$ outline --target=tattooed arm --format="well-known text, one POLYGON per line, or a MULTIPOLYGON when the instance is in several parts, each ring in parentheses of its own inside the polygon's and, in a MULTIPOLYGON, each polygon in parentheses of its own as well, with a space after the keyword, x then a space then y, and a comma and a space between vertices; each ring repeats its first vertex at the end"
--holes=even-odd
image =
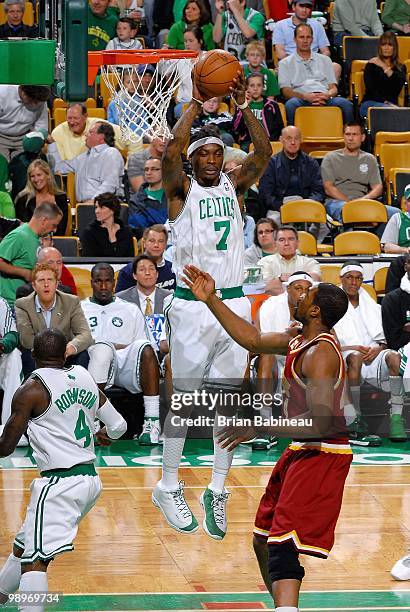
MULTIPOLYGON (((162 159, 162 180, 168 203, 168 216, 171 221, 175 219, 182 209, 187 191, 189 187, 189 180, 183 170, 182 160, 181 155, 189 143, 191 128, 194 121, 201 111, 202 107, 200 103, 192 99, 187 108, 172 130, 172 137, 169 141, 165 149, 162 159)), ((193 97, 202 102, 203 98, 197 88, 193 79, 193 97)))

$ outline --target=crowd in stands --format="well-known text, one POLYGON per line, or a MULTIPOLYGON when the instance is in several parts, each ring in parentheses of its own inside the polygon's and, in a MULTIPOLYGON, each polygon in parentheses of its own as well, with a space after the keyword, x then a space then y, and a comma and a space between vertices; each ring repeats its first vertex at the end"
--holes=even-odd
MULTIPOLYGON (((303 229, 313 237, 317 255, 332 250, 335 236, 356 229, 345 222, 343 211, 347 202, 373 201, 383 208, 385 218, 367 224, 365 229, 376 235, 385 253, 402 255, 401 268, 392 267, 396 284, 379 309, 361 286, 364 275, 357 261, 339 277, 352 305, 349 322, 357 321, 358 312, 367 309, 377 323, 363 336, 345 342, 369 347, 369 359, 346 354, 351 392, 345 403, 358 440, 367 437, 359 414, 357 385, 362 367, 382 353, 395 417, 390 436, 398 442, 405 438, 398 388, 400 356, 410 341, 410 324, 403 314, 410 289, 410 136, 390 141, 408 147, 402 170, 409 174, 406 188, 398 195, 374 148, 374 135, 369 132, 369 108, 380 107, 393 111, 407 104, 407 58, 401 53, 400 38, 410 34, 410 5, 404 0, 347 0, 326 1, 298 0, 88 0, 88 50, 158 48, 197 51, 200 58, 207 51, 220 47, 235 55, 243 66, 249 107, 265 129, 272 144, 272 157, 261 179, 242 198, 247 212, 243 214, 246 268, 260 272, 259 282, 270 297, 262 306, 258 323, 263 331, 280 331, 276 324, 268 325, 268 312, 281 313, 277 321, 292 321, 300 282, 302 289, 322 279, 322 267, 305 247, 303 229), (352 58, 361 61, 362 92, 358 100, 354 97, 352 61, 347 62, 343 45, 351 35, 373 43, 372 52, 352 58), (313 200, 325 210, 325 221, 282 222, 282 205, 292 203, 299 210, 313 200), (310 109, 321 126, 314 139, 306 137, 310 109), (325 118, 327 108, 335 113, 329 123, 325 118), (339 132, 327 134, 330 123, 339 132)), ((172 246, 168 244, 167 200, 162 181, 161 158, 168 141, 159 137, 144 139, 150 113, 136 120, 132 112, 138 105, 150 110, 157 66, 146 65, 133 72, 120 66, 121 92, 114 101, 102 95, 101 82, 93 99, 68 104, 57 100, 49 87, 33 85, 0 85, 0 306, 8 316, 14 308, 18 326, 6 330, 0 343, 0 355, 17 350, 17 344, 3 338, 18 333, 25 375, 32 370, 30 351, 35 331, 58 321, 70 340, 67 357, 79 363, 88 363, 102 386, 115 382, 123 387, 122 368, 128 355, 141 366, 141 377, 128 390, 144 393, 145 420, 141 443, 158 443, 158 370, 154 356, 159 351, 163 318, 157 336, 144 332, 144 317, 163 317, 164 301, 175 288, 175 276, 172 270, 172 246), (110 264, 97 264, 92 273, 92 298, 81 303, 77 295, 76 279, 62 263, 62 255, 52 244, 53 236, 78 236, 82 258, 127 258, 116 279, 110 264), (96 322, 104 305, 113 313, 111 329, 96 322), (140 141, 126 137, 120 127, 121 114, 140 141), (82 226, 74 212, 87 206, 92 212, 82 226), (131 344, 120 339, 122 325, 134 330, 131 344), (101 348, 104 339, 122 347, 116 348, 101 348), (64 118, 58 121, 56 110, 63 110, 64 118), (113 380, 110 374, 114 361, 117 369, 113 380)), ((252 142, 241 111, 228 96, 206 99, 192 127, 192 137, 200 129, 219 136, 225 144, 224 170, 234 182, 252 142)), ((4 23, 0 25, 0 38, 38 36, 37 23, 25 23, 25 0, 4 0, 4 23)), ((181 82, 166 113, 170 128, 178 121, 192 97, 191 59, 181 63, 181 82)), ((272 371, 273 361, 260 359, 261 372, 272 371)), ((407 115, 396 132, 407 131, 410 121, 407 115)))

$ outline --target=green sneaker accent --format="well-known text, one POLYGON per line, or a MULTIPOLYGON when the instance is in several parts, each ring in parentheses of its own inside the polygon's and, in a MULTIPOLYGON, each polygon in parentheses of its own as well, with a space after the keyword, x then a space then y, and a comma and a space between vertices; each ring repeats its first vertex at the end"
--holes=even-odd
POLYGON ((159 444, 159 437, 160 433, 159 428, 159 418, 151 417, 144 420, 143 428, 142 432, 138 437, 138 441, 141 446, 153 446, 159 444))
POLYGON ((200 498, 200 503, 205 512, 205 517, 203 523, 203 528, 208 535, 214 539, 221 540, 225 537, 227 529, 226 508, 226 503, 230 494, 226 491, 223 493, 215 493, 208 487, 202 494, 200 498))
POLYGON ((354 446, 373 447, 377 447, 381 445, 382 441, 381 437, 374 435, 368 434, 368 430, 366 422, 360 417, 357 417, 354 421, 349 427, 349 440, 350 444, 354 446))
POLYGON ((184 482, 180 481, 177 489, 169 491, 164 490, 157 484, 154 488, 152 494, 152 501, 155 506, 159 508, 169 526, 181 533, 189 534, 195 532, 198 528, 198 523, 195 517, 189 508, 184 496, 184 482))
POLYGON ((392 442, 396 442, 398 443, 407 441, 407 434, 404 427, 404 420, 402 416, 398 414, 394 414, 390 416, 390 433, 389 437, 392 442))
POLYGON ((257 451, 259 450, 264 451, 268 450, 274 446, 278 444, 278 438, 275 436, 271 436, 268 435, 264 436, 260 436, 255 438, 252 442, 252 450, 257 451))

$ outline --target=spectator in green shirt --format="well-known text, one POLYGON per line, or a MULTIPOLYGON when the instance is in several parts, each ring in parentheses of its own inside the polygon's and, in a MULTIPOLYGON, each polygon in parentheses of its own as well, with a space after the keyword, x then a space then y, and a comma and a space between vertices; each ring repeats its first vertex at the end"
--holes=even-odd
POLYGON ((264 24, 265 20, 263 14, 251 8, 246 8, 246 0, 215 0, 215 6, 217 13, 213 30, 213 38, 215 42, 219 44, 223 41, 225 50, 231 53, 241 60, 245 59, 245 52, 246 44, 253 38, 260 39, 264 39, 264 24), (225 10, 225 3, 227 8, 229 10, 225 10))
POLYGON ((261 41, 251 41, 246 47, 246 59, 248 63, 244 67, 244 73, 246 78, 251 74, 259 73, 263 75, 264 82, 263 97, 274 98, 280 94, 280 90, 276 75, 270 70, 263 66, 266 58, 265 44, 261 41))
POLYGON ((108 7, 109 0, 89 0, 88 17, 88 50, 92 51, 105 50, 110 39, 116 37, 116 27, 119 16, 119 12, 117 8, 113 7, 108 7))
POLYGON ((12 307, 14 303, 16 290, 22 284, 31 280, 31 274, 37 260, 37 251, 40 245, 40 237, 56 231, 58 225, 62 218, 62 212, 56 204, 50 203, 42 203, 34 211, 32 219, 27 223, 21 225, 6 235, 0 243, 0 294, 12 307))
POLYGON ((183 10, 183 15, 182 20, 177 22, 172 25, 167 38, 167 46, 172 49, 184 50, 184 33, 187 27, 194 25, 202 28, 204 44, 204 50, 210 50, 215 49, 215 44, 213 38, 213 28, 210 14, 203 0, 188 0, 183 10))
POLYGON ((386 0, 381 18, 384 23, 390 28, 394 30, 399 35, 403 34, 408 35, 410 34, 410 4, 405 0, 386 0))

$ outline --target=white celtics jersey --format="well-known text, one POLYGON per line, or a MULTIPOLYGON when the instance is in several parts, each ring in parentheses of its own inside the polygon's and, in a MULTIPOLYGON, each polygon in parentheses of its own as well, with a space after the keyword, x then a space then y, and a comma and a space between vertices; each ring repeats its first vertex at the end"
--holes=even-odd
POLYGON ((104 305, 100 305, 88 298, 81 302, 81 306, 89 325, 93 337, 96 342, 106 341, 111 343, 128 345, 135 340, 141 340, 145 338, 151 340, 148 333, 144 316, 139 308, 134 304, 116 297, 111 303, 104 305))
POLYGON ((177 285, 185 286, 181 279, 183 268, 186 264, 191 264, 208 273, 214 278, 218 289, 242 286, 244 277, 244 245, 243 222, 234 187, 229 179, 225 174, 221 173, 219 185, 211 187, 202 187, 196 180, 192 178, 183 209, 174 221, 170 221, 172 240, 174 246, 173 267, 177 275, 177 285))
POLYGON ((55 469, 65 469, 81 463, 89 463, 95 460, 93 435, 95 414, 99 406, 99 392, 96 384, 87 370, 80 366, 73 366, 65 369, 39 368, 32 373, 31 378, 36 378, 41 381, 50 396, 50 404, 43 414, 29 421, 28 434, 34 457, 40 471, 55 469))

